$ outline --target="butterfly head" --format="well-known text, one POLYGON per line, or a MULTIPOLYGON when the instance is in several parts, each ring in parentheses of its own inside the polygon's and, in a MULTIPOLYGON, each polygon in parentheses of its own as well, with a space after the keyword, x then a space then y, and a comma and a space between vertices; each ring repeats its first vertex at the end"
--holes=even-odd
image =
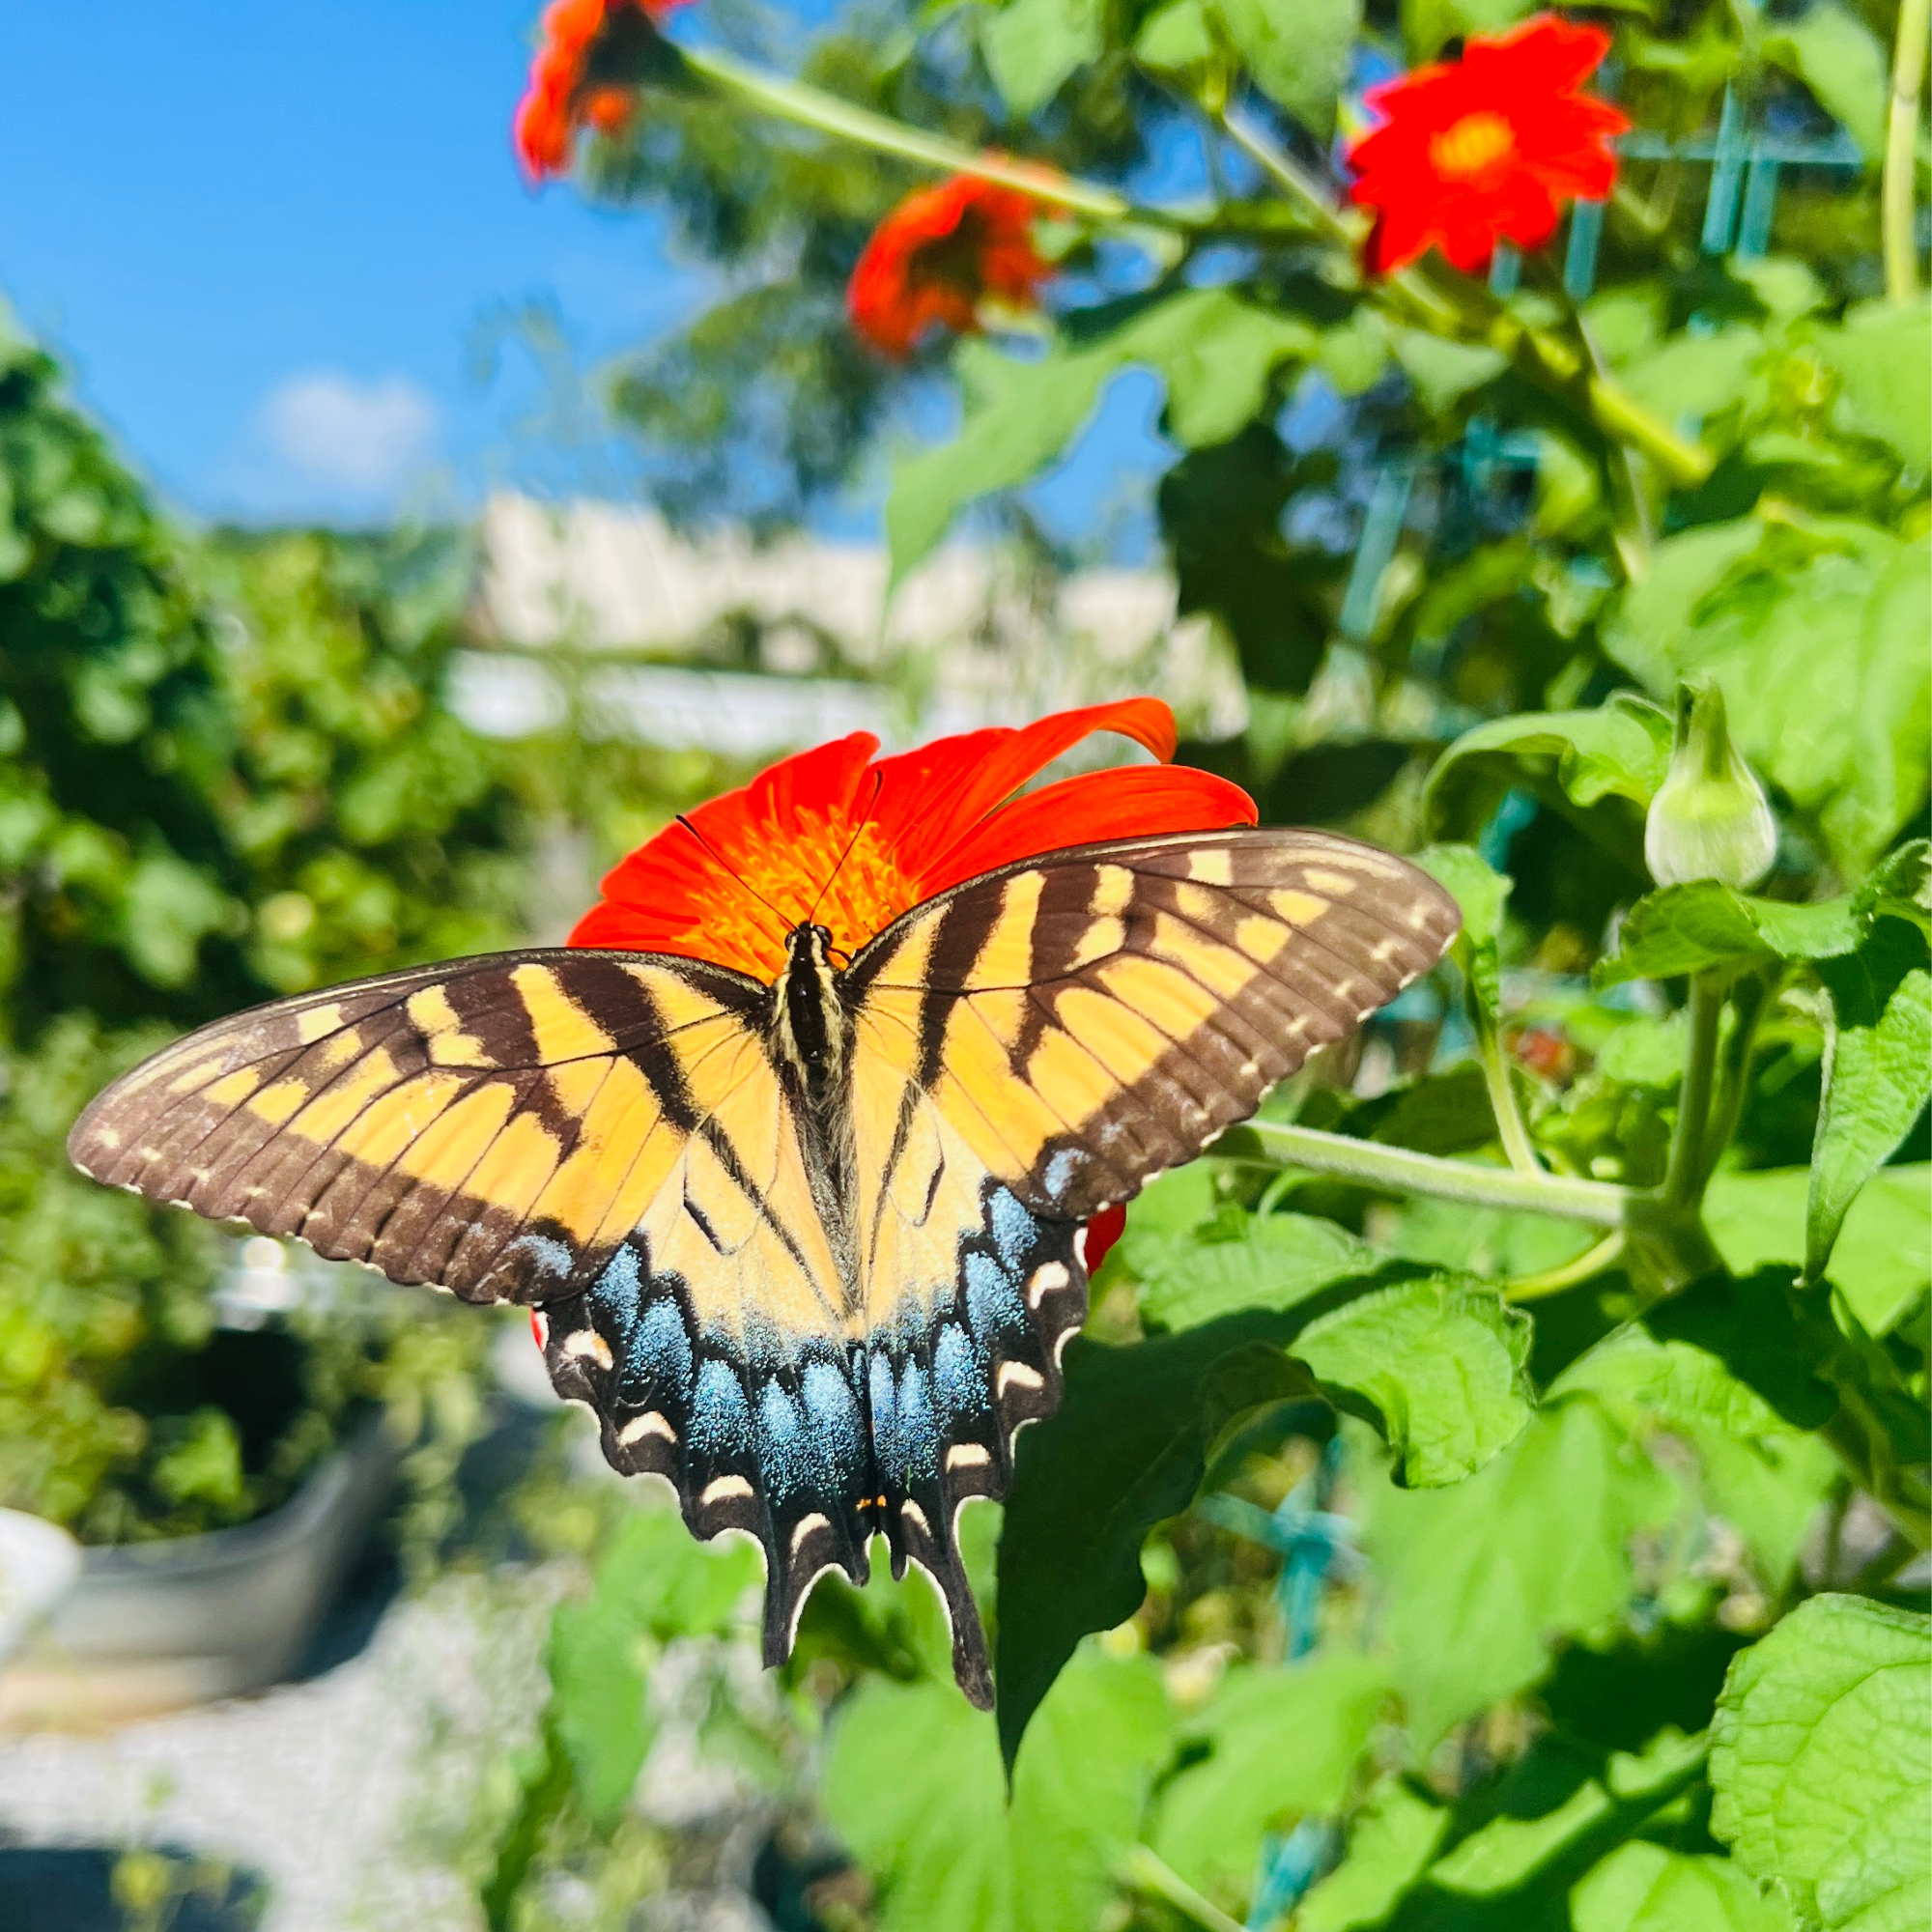
POLYGON ((835 946, 830 928, 808 921, 792 928, 786 939, 786 963, 774 988, 781 1049, 805 1079, 809 1093, 828 1087, 842 1058, 845 1025, 837 984, 840 969, 834 960, 847 956, 835 946))

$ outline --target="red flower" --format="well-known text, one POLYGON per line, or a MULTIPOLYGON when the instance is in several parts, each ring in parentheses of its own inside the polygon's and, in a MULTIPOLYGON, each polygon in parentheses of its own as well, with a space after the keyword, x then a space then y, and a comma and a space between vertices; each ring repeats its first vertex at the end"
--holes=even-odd
POLYGON ((1128 736, 1167 761, 1177 743, 1172 714, 1157 699, 1138 698, 1058 714, 1018 730, 997 727, 944 739, 896 756, 877 760, 878 740, 862 732, 784 759, 744 788, 698 807, 624 859, 603 881, 603 899, 571 933, 571 945, 666 952, 710 959, 770 981, 784 965, 786 933, 810 918, 831 928, 834 946, 852 953, 913 905, 983 871, 1047 851, 1117 837, 1254 824, 1256 809, 1239 787, 1197 769, 1141 765, 1072 777, 1015 798, 1022 785, 1066 748, 1098 729, 1128 736))
POLYGON ((1037 286, 1053 272, 1034 248, 1031 229, 1040 206, 1032 196, 1013 188, 963 175, 909 195, 878 225, 857 263, 848 289, 848 311, 858 331, 890 355, 906 357, 928 327, 938 324, 961 333, 975 332, 980 300, 989 295, 1016 307, 1034 307, 1037 286))
POLYGON ((621 129, 634 104, 633 89, 594 83, 587 77, 592 57, 616 33, 649 27, 686 0, 554 0, 542 19, 543 40, 532 62, 526 93, 516 110, 513 139, 519 158, 532 182, 568 172, 577 128, 587 124, 609 133, 621 129))
POLYGON ((1609 37, 1594 26, 1576 26, 1545 14, 1499 37, 1470 36, 1461 62, 1426 66, 1367 93, 1366 103, 1385 121, 1352 145, 1348 157, 1357 174, 1350 199, 1377 211, 1366 257, 1373 272, 1386 273, 1423 255, 1433 243, 1464 273, 1485 270, 1499 240, 1532 249, 1548 241, 1558 224, 1560 200, 1607 198, 1615 182, 1616 158, 1607 142, 1632 125, 1617 109, 1579 92, 1609 47, 1609 37))

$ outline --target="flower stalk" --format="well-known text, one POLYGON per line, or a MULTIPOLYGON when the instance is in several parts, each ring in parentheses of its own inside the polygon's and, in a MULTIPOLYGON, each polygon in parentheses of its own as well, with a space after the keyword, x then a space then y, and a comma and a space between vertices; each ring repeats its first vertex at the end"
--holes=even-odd
POLYGON ((1882 235, 1887 295, 1895 303, 1911 302, 1917 292, 1914 188, 1919 100, 1927 56, 1928 30, 1932 28, 1932 0, 1902 0, 1898 16, 1882 185, 1882 235))

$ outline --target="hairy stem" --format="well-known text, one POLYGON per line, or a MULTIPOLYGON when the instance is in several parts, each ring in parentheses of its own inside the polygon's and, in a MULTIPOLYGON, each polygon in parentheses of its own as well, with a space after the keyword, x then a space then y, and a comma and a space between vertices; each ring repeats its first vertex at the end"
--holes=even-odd
POLYGON ((1268 1154, 1297 1167, 1356 1181, 1392 1192, 1420 1194, 1477 1206, 1546 1214, 1605 1228, 1623 1228, 1634 1195, 1621 1186, 1543 1173, 1526 1174, 1453 1160, 1326 1132, 1257 1119, 1236 1131, 1253 1135, 1268 1154))
POLYGON ((1926 62, 1928 29, 1932 27, 1932 0, 1902 0, 1897 27, 1882 186, 1883 251, 1888 298, 1898 304, 1912 300, 1917 293, 1914 178, 1919 97, 1926 62))

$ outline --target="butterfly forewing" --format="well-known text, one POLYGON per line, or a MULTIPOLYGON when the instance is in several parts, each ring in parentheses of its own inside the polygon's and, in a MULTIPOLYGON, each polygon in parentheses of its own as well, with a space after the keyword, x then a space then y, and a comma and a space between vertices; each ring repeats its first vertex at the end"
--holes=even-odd
POLYGON ((1320 1046, 1338 1040, 1435 963, 1459 925, 1454 899, 1417 867, 1353 840, 1305 831, 1248 830, 1121 841, 1071 850, 971 881, 907 915, 862 954, 848 976, 863 1037, 909 1069, 990 1169, 1036 1212, 1081 1220, 1134 1194, 1151 1176, 1195 1155, 1320 1046))

